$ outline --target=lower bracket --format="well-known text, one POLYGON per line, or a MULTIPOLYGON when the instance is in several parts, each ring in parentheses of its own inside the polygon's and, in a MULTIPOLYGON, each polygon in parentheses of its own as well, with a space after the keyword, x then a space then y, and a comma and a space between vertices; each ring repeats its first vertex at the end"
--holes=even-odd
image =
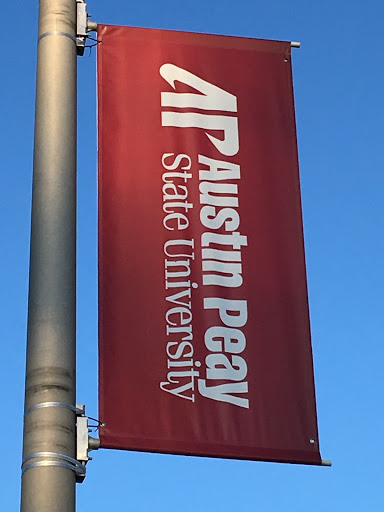
POLYGON ((97 450, 100 446, 100 440, 89 436, 90 429, 88 423, 89 418, 85 414, 85 404, 77 404, 76 407, 78 411, 77 414, 76 429, 77 461, 84 466, 84 474, 76 474, 76 481, 80 483, 84 481, 85 477, 85 467, 88 461, 93 459, 89 455, 90 450, 97 450))

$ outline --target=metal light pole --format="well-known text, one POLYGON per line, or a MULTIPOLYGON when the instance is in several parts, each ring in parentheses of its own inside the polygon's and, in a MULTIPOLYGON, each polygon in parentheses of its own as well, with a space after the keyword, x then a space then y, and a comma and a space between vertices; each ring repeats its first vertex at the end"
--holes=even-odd
POLYGON ((76 358, 76 122, 77 53, 76 48, 76 0, 40 0, 34 155, 29 300, 26 381, 21 512, 75 512, 76 454, 75 414, 76 358))

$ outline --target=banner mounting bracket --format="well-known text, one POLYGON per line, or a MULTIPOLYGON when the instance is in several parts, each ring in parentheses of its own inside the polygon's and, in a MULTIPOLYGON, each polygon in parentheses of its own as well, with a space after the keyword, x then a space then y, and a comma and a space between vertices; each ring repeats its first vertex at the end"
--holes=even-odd
POLYGON ((84 53, 86 40, 89 36, 88 35, 89 32, 97 30, 97 23, 93 22, 89 20, 90 16, 87 11, 87 3, 83 0, 76 0, 77 16, 76 47, 77 45, 77 55, 82 56, 84 53))
POLYGON ((79 483, 83 482, 85 478, 85 467, 88 461, 93 459, 89 455, 90 450, 96 450, 100 448, 100 439, 89 436, 90 428, 88 424, 89 417, 85 415, 85 404, 77 404, 76 407, 77 411, 76 432, 76 458, 78 462, 84 466, 84 474, 76 474, 76 481, 79 483))

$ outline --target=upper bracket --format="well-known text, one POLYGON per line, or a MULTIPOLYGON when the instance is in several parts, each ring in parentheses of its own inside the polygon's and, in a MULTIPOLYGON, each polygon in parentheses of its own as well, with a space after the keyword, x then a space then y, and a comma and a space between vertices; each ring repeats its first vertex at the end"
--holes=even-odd
POLYGON ((86 40, 90 31, 95 31, 97 28, 97 24, 89 21, 90 16, 87 12, 87 5, 84 0, 76 0, 77 12, 77 27, 76 38, 77 54, 81 57, 84 53, 86 40))

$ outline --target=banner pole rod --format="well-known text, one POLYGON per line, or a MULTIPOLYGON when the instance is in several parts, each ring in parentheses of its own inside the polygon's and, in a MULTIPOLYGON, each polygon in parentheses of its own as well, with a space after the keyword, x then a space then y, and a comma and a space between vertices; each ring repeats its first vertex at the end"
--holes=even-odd
POLYGON ((75 406, 76 367, 76 116, 77 59, 76 40, 76 0, 39 0, 39 29, 37 67, 31 233, 27 347, 21 505, 21 512, 75 512, 75 486, 77 469, 75 434, 76 414, 69 406, 75 406), (32 407, 49 402, 63 404, 63 407, 32 407))

